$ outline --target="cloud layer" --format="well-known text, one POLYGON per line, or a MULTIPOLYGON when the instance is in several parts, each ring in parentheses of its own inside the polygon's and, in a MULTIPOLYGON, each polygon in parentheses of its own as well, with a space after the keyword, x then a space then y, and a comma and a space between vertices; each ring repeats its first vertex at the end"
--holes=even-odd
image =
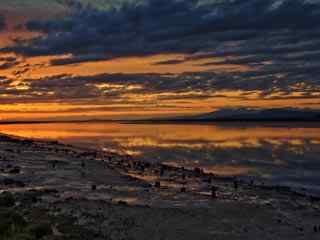
POLYGON ((107 57, 135 56, 168 52, 176 52, 191 53, 202 51, 214 50, 220 47, 225 47, 225 43, 229 41, 250 41, 265 40, 267 45, 273 39, 278 39, 282 44, 300 40, 307 35, 312 38, 318 37, 320 24, 320 6, 317 1, 289 0, 277 0, 263 1, 257 0, 213 2, 204 4, 200 1, 192 0, 173 1, 169 0, 149 0, 139 4, 135 3, 127 4, 119 9, 112 9, 108 11, 101 11, 90 8, 80 10, 76 14, 64 19, 44 22, 34 21, 28 23, 27 27, 34 31, 42 31, 50 35, 19 45, 11 50, 27 55, 65 54, 70 53, 75 55, 84 54, 103 54, 107 57))
MULTIPOLYGON (((59 76, 47 77, 34 81, 24 78, 20 84, 25 86, 16 91, 28 98, 37 99, 105 99, 128 102, 128 95, 141 96, 157 95, 157 101, 189 99, 203 100, 220 96, 229 97, 222 92, 230 91, 238 92, 237 97, 243 100, 254 94, 256 99, 314 99, 320 95, 320 0, 228 0, 224 1, 208 0, 142 0, 123 3, 121 7, 100 9, 84 7, 71 1, 71 5, 75 10, 72 15, 60 19, 44 21, 31 21, 26 24, 27 30, 44 33, 39 37, 27 40, 19 40, 12 46, 1 49, 2 53, 13 52, 26 58, 36 56, 59 56, 48 63, 54 67, 81 64, 88 62, 106 61, 128 57, 141 57, 159 54, 182 54, 183 57, 149 63, 154 66, 185 64, 183 63, 212 67, 212 71, 200 72, 188 72, 174 75, 166 74, 110 74, 106 73, 95 76, 82 77, 63 73, 59 76), (226 72, 216 70, 227 66, 237 66, 238 70, 226 72)), ((14 59, 5 59, 0 68, 5 69, 16 66, 18 62, 14 59)))

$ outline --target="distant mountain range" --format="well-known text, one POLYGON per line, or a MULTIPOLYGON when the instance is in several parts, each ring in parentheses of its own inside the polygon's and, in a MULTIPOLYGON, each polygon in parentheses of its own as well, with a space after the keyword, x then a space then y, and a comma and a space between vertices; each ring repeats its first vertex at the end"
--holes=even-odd
POLYGON ((258 109, 240 108, 238 109, 223 109, 210 113, 199 115, 191 118, 191 119, 204 120, 320 120, 320 110, 301 109, 287 108, 263 109, 258 109))
POLYGON ((303 109, 287 108, 258 109, 246 108, 239 108, 235 109, 230 108, 223 109, 209 113, 192 116, 179 117, 164 119, 156 119, 162 121, 320 121, 320 110, 303 109))
POLYGON ((84 119, 82 120, 78 119, 74 119, 66 120, 68 119, 46 120, 22 121, 0 121, 0 124, 10 124, 25 123, 29 124, 48 123, 63 123, 84 122, 82 123, 91 122, 117 122, 128 123, 132 122, 136 123, 173 122, 215 122, 248 121, 254 122, 273 121, 285 121, 292 122, 296 121, 305 122, 320 122, 320 110, 305 109, 287 108, 258 109, 248 108, 226 108, 220 110, 208 113, 190 116, 169 117, 165 118, 134 119, 84 119))

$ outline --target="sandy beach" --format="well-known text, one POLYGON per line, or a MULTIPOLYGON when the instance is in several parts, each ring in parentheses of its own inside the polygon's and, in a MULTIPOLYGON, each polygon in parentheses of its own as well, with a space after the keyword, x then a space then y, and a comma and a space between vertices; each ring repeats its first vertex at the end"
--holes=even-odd
POLYGON ((225 178, 206 173, 199 169, 186 169, 134 160, 128 155, 121 156, 111 153, 94 151, 69 145, 65 145, 55 141, 44 141, 25 139, 4 135, 0 135, 0 239, 112 239, 320 239, 320 203, 318 198, 299 193, 288 188, 265 186, 261 183, 251 182, 243 182, 233 178, 225 178))

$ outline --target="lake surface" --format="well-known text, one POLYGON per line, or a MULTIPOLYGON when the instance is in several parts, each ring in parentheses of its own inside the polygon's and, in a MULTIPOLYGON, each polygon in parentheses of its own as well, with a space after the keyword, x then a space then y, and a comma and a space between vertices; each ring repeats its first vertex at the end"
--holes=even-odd
POLYGON ((253 123, 241 124, 237 123, 219 124, 133 124, 106 123, 64 123, 0 125, 0 132, 27 137, 58 140, 70 144, 106 150, 130 155, 141 160, 153 162, 162 162, 178 166, 191 167, 201 167, 206 171, 225 176, 237 176, 241 178, 255 178, 268 184, 288 186, 292 186, 298 189, 304 188, 320 195, 320 124, 312 123, 264 123, 253 123))

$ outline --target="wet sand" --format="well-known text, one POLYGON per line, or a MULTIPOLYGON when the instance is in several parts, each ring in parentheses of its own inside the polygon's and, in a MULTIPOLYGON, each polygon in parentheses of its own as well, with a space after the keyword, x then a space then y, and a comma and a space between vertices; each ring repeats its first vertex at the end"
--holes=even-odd
POLYGON ((288 188, 262 186, 262 183, 244 182, 231 178, 224 178, 205 173, 200 169, 186 169, 137 161, 128 156, 122 156, 110 153, 93 151, 55 142, 32 140, 0 135, 0 239, 205 239, 320 239, 320 202, 317 198, 295 192, 288 188))

